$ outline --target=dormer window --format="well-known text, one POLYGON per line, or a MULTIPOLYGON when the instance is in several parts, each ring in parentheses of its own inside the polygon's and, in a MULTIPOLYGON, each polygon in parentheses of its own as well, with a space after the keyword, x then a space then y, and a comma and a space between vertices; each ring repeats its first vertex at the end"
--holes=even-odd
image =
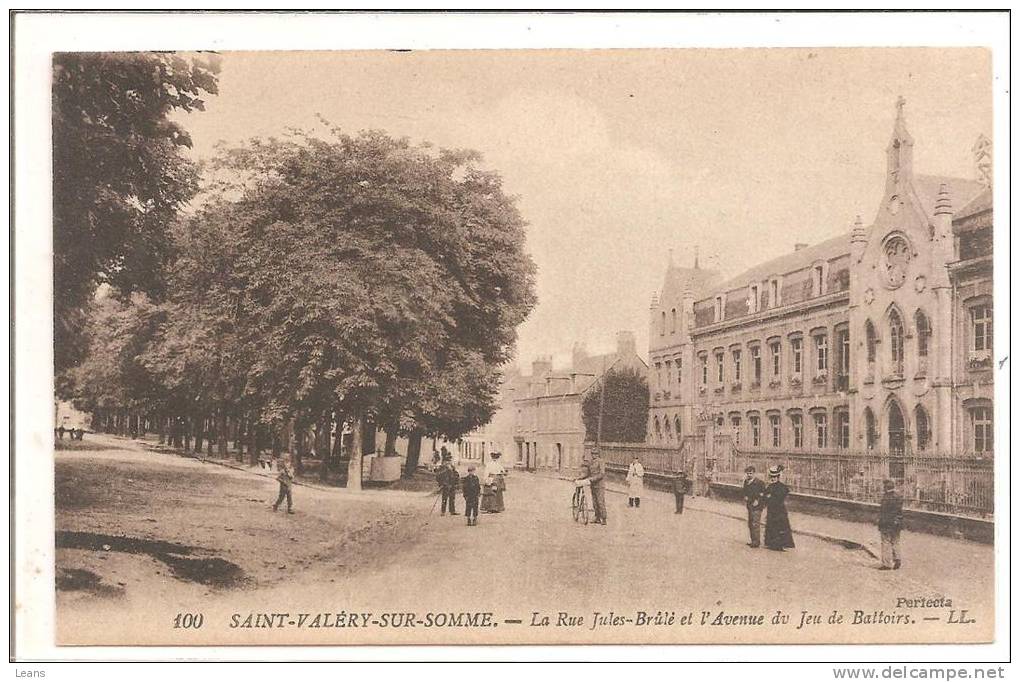
POLYGON ((826 262, 820 262, 814 264, 811 270, 811 284, 813 296, 820 296, 826 293, 826 280, 828 268, 826 262))
POLYGON ((772 308, 778 307, 780 304, 779 298, 780 292, 779 279, 774 278, 769 281, 769 307, 772 308))
POLYGON ((714 310, 714 322, 720 322, 724 320, 725 306, 725 295, 720 295, 715 297, 714 310))
POLYGON ((761 302, 759 285, 755 284, 749 286, 748 299, 748 308, 750 313, 757 313, 760 309, 760 302, 761 302))

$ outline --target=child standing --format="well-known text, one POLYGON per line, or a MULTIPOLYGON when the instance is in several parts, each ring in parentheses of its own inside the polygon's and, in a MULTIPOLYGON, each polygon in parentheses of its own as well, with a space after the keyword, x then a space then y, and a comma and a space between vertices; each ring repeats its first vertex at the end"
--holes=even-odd
POLYGON ((462 482, 462 492, 465 504, 465 511, 468 526, 476 526, 479 509, 479 499, 481 492, 481 485, 480 480, 475 473, 476 468, 474 465, 470 465, 467 470, 467 474, 462 482))
POLYGON ((291 490, 294 478, 294 474, 290 456, 286 455, 282 460, 279 466, 279 472, 277 479, 280 484, 278 497, 272 508, 275 513, 280 505, 286 498, 287 506, 287 512, 293 515, 292 504, 292 494, 291 490))

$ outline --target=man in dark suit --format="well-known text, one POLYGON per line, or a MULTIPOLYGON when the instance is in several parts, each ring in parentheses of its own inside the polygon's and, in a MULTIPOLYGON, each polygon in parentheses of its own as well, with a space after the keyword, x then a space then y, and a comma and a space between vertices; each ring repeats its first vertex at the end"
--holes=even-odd
POLYGON ((448 509, 451 515, 458 515, 455 509, 455 498, 456 492, 459 482, 459 475, 452 462, 452 455, 447 452, 442 455, 443 462, 436 474, 436 480, 440 488, 441 496, 441 516, 445 516, 448 509))
POLYGON ((895 482, 889 478, 883 481, 884 494, 881 502, 878 526, 881 538, 881 565, 878 570, 894 570, 901 568, 900 547, 900 535, 903 524, 903 499, 895 490, 895 482))
POLYGON ((755 548, 759 547, 761 535, 760 531, 765 489, 765 485, 763 481, 755 476, 755 467, 749 465, 745 470, 745 480, 743 484, 743 494, 747 510, 750 539, 748 546, 755 548))
POLYGON ((690 486, 690 482, 685 471, 681 470, 672 480, 672 490, 675 500, 675 514, 683 514, 684 502, 685 496, 689 490, 690 486))

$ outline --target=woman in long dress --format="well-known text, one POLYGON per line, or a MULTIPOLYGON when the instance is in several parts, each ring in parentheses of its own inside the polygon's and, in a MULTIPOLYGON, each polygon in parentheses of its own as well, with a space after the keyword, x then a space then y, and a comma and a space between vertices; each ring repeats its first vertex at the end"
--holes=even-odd
POLYGON ((506 471, 501 461, 501 453, 493 452, 490 456, 485 468, 485 489, 482 500, 482 511, 488 513, 498 513, 504 511, 505 507, 503 494, 506 488, 505 479, 506 471))
POLYGON ((764 543, 768 549, 776 551, 783 551, 787 548, 795 548, 787 510, 785 504, 785 500, 791 489, 779 480, 783 468, 782 464, 769 469, 769 482, 765 491, 765 508, 767 514, 764 543))
POLYGON ((628 507, 639 507, 644 487, 644 470, 639 458, 636 454, 633 460, 629 467, 626 479, 628 486, 628 507))

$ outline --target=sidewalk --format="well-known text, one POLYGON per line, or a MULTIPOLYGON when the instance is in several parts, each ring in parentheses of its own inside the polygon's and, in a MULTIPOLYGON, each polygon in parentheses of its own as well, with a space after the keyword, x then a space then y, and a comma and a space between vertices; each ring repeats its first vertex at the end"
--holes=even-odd
MULTIPOLYGON (((206 464, 210 464, 269 479, 276 480, 279 471, 273 469, 266 469, 259 465, 252 466, 246 462, 240 462, 233 458, 211 457, 203 453, 187 452, 181 449, 161 444, 149 438, 134 438, 104 434, 97 434, 92 439, 104 439, 116 447, 124 447, 128 442, 150 452, 176 456, 195 460, 206 464)), ((431 490, 427 491, 392 490, 384 488, 365 488, 360 491, 353 491, 341 486, 325 485, 315 482, 310 482, 311 477, 304 475, 295 478, 294 485, 321 491, 329 491, 352 495, 374 495, 382 492, 388 495, 403 495, 411 497, 426 497, 435 493, 431 490)))
MULTIPOLYGON (((877 528, 873 525, 796 512, 788 512, 794 534, 811 537, 839 545, 849 549, 862 551, 878 561, 880 554, 880 541, 877 528)), ((706 497, 687 495, 684 510, 710 514, 746 522, 746 511, 742 504, 706 497)), ((940 553, 950 547, 973 547, 973 551, 980 552, 980 547, 988 547, 968 541, 904 531, 904 537, 911 536, 912 544, 924 546, 934 553, 940 553)), ((672 509, 674 505, 673 494, 646 487, 642 498, 672 509)), ((607 479, 606 491, 617 494, 627 494, 626 484, 607 479)), ((548 478, 570 480, 554 472, 537 471, 528 473, 548 478)))

